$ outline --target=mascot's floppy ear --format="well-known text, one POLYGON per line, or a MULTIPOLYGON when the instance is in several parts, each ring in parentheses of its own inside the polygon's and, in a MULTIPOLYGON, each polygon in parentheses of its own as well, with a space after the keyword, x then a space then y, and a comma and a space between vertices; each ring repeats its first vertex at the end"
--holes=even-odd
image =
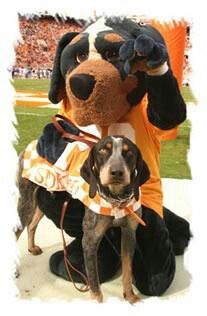
POLYGON ((133 184, 134 188, 134 197, 138 202, 139 198, 139 187, 147 181, 150 177, 150 172, 148 167, 145 161, 143 159, 140 165, 140 161, 138 158, 137 162, 138 160, 135 171, 135 175, 133 184))
POLYGON ((50 88, 48 96, 49 100, 54 104, 58 103, 64 98, 66 94, 65 87, 65 82, 63 77, 61 73, 60 66, 61 55, 63 50, 68 43, 77 35, 80 33, 76 32, 69 32, 64 35, 60 40, 58 46, 56 50, 56 54, 55 58, 54 63, 51 80, 50 84, 50 88))
POLYGON ((89 184, 89 196, 90 198, 94 198, 95 195, 97 190, 97 180, 94 172, 94 151, 92 148, 91 150, 88 157, 85 161, 83 165, 80 170, 80 174, 83 179, 89 184))

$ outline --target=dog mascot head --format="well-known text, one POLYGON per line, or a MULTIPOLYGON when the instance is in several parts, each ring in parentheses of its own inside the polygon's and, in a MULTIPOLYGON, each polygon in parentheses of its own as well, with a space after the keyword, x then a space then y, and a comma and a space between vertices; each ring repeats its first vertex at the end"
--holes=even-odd
POLYGON ((94 124, 104 127, 116 122, 129 111, 130 108, 138 104, 146 93, 145 73, 142 69, 144 60, 143 56, 131 56, 131 63, 129 56, 125 56, 126 52, 130 52, 130 46, 139 35, 144 35, 149 36, 159 43, 164 44, 164 40, 158 31, 150 25, 138 24, 128 19, 114 18, 102 18, 88 27, 81 33, 74 32, 65 34, 61 39, 57 48, 49 93, 49 98, 51 102, 56 104, 62 100, 65 112, 71 111, 72 117, 78 125, 83 126, 94 124))

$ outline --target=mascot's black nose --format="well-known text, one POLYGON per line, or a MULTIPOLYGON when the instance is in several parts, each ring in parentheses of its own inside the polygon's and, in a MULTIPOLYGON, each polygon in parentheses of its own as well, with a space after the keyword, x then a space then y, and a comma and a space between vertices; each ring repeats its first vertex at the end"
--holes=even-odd
POLYGON ((73 93, 78 99, 83 100, 87 100, 92 92, 95 84, 96 82, 95 78, 93 76, 86 74, 74 74, 70 79, 70 86, 73 93))

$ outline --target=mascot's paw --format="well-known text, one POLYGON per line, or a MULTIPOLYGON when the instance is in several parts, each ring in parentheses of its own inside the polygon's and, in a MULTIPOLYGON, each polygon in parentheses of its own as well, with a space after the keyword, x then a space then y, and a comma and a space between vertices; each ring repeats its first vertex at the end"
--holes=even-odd
MULTIPOLYGON (((63 152, 68 142, 73 142, 73 140, 69 141, 69 140, 66 141, 57 130, 53 124, 54 123, 49 123, 44 128, 42 136, 39 138, 37 146, 37 151, 40 156, 46 159, 51 163, 55 163, 56 161, 60 156, 63 152)), ((58 121, 61 126, 65 131, 75 135, 79 135, 79 130, 72 126, 68 123, 64 121, 58 121)))
POLYGON ((167 61, 168 57, 166 46, 162 43, 156 41, 149 36, 145 34, 140 34, 136 39, 132 40, 127 40, 121 47, 119 53, 121 59, 125 61, 124 69, 127 74, 131 73, 135 73, 137 71, 142 71, 147 72, 153 69, 159 68, 161 66, 167 61))

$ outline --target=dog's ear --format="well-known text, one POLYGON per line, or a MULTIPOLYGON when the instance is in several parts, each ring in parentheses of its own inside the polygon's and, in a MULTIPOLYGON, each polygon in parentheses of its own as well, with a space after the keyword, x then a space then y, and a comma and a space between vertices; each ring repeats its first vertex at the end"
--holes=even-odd
POLYGON ((58 103, 66 96, 65 83, 64 79, 61 73, 60 66, 61 56, 62 52, 65 47, 75 36, 79 34, 78 32, 70 32, 63 35, 63 36, 60 40, 57 47, 56 52, 52 73, 52 75, 50 85, 50 89, 48 95, 49 100, 54 104, 58 103))
POLYGON ((143 159, 142 164, 140 176, 140 185, 144 184, 150 177, 150 172, 148 166, 144 160, 143 159))
POLYGON ((83 165, 80 170, 80 174, 83 179, 89 184, 89 196, 90 198, 94 198, 95 195, 97 190, 97 181, 94 170, 94 152, 93 148, 92 148, 87 159, 85 161, 83 165))
POLYGON ((147 181, 150 177, 150 172, 148 167, 145 161, 143 160, 142 159, 140 164, 140 159, 137 163, 135 171, 135 176, 133 186, 134 184, 134 196, 137 201, 138 201, 139 197, 139 187, 147 181))

